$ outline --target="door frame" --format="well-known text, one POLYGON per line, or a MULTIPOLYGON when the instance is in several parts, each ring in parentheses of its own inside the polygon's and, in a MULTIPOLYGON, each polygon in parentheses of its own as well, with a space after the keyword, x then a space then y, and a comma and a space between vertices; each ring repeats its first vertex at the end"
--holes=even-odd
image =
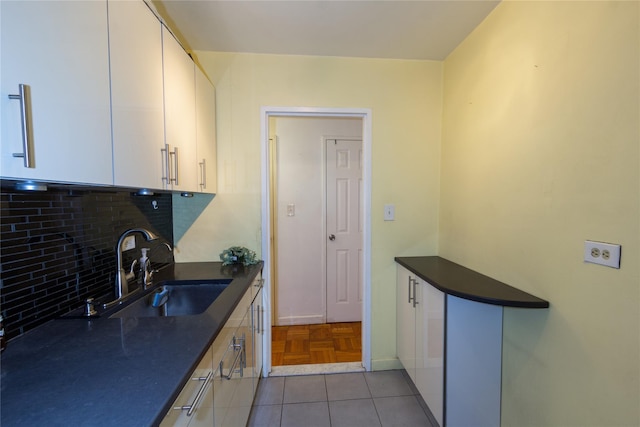
POLYGON ((263 300, 265 308, 265 329, 263 351, 263 376, 268 377, 272 367, 271 354, 271 321, 272 317, 271 296, 272 292, 271 273, 272 256, 271 251, 271 210, 269 146, 269 118, 273 116, 294 116, 328 118, 338 118, 343 117, 358 118, 362 119, 363 169, 363 219, 364 223, 363 236, 363 296, 362 329, 362 365, 366 371, 371 371, 371 189, 372 113, 371 109, 351 108, 292 107, 261 106, 261 118, 261 173, 262 181, 261 186, 262 198, 261 209, 262 243, 261 247, 264 264, 263 273, 264 284, 263 293, 263 300))

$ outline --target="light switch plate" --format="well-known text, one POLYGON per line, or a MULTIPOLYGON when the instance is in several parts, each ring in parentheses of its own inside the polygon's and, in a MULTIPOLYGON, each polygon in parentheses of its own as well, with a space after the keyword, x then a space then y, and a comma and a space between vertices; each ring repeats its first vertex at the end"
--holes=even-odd
POLYGON ((395 206, 392 204, 385 204, 384 209, 384 220, 387 221, 394 221, 395 219, 395 206))
POLYGON ((584 261, 590 263, 602 265, 618 269, 620 268, 621 249, 621 245, 587 240, 586 239, 584 247, 584 261))

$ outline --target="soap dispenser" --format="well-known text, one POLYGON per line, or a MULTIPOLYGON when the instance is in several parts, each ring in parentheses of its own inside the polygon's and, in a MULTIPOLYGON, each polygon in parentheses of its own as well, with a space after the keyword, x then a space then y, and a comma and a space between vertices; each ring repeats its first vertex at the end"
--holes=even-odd
POLYGON ((142 255, 140 259, 140 279, 142 282, 143 288, 147 289, 147 286, 151 285, 152 281, 152 273, 150 261, 147 255, 150 248, 141 248, 142 255))

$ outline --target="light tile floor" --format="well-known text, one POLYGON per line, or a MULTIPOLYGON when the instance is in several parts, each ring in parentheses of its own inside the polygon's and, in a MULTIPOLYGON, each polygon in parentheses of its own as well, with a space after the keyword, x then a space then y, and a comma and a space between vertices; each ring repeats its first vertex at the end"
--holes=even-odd
POLYGON ((416 427, 420 426, 433 427, 429 411, 405 371, 401 370, 385 371, 263 378, 260 383, 248 425, 252 427, 321 427, 376 427, 399 426, 416 427))

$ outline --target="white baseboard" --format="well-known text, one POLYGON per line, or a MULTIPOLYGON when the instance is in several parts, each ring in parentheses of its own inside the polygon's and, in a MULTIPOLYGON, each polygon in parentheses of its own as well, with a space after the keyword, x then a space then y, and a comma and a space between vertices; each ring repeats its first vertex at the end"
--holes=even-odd
POLYGON ((270 377, 281 376, 314 375, 323 374, 348 373, 359 372, 364 372, 365 370, 361 362, 350 362, 346 363, 313 364, 301 365, 274 366, 269 374, 270 377))
POLYGON ((305 316, 296 316, 278 317, 276 326, 306 325, 307 324, 321 324, 325 322, 324 316, 320 315, 309 315, 305 316))
POLYGON ((399 359, 394 358, 392 359, 382 359, 372 360, 372 371, 380 371, 389 370, 404 369, 399 359))

